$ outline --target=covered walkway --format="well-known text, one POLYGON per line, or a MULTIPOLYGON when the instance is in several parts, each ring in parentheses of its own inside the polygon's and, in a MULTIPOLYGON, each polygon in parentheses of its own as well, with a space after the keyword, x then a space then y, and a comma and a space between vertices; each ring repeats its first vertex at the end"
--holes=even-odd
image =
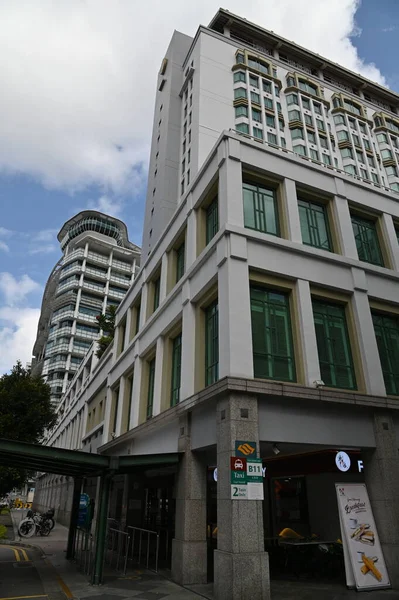
POLYGON ((66 557, 71 560, 73 557, 82 482, 84 477, 100 477, 100 490, 96 524, 95 549, 95 560, 92 578, 92 584, 97 585, 102 583, 106 532, 110 488, 112 477, 116 475, 129 473, 137 467, 176 464, 179 459, 178 453, 144 455, 108 456, 33 444, 0 438, 0 465, 54 474, 70 476, 74 478, 74 489, 66 557))

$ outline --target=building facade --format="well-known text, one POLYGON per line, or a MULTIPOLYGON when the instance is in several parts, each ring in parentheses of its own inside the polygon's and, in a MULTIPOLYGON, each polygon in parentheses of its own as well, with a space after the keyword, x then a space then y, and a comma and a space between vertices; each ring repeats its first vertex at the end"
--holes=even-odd
MULTIPOLYGON (((176 452, 180 457, 178 468, 148 468, 117 479, 112 493, 111 516, 121 523, 168 531, 173 540, 169 559, 173 578, 186 585, 214 580, 215 599, 270 598, 270 573, 275 569, 273 543, 286 526, 308 536, 317 531, 324 541, 341 537, 334 483, 359 481, 366 482, 392 586, 399 587, 399 468, 397 459, 399 443, 399 219, 396 130, 399 126, 399 98, 395 94, 222 9, 207 28, 201 26, 188 48, 186 36, 174 35, 159 74, 149 178, 152 200, 147 199, 143 246, 145 259, 133 284, 119 306, 114 344, 96 365, 81 366, 61 400, 59 422, 48 438, 49 445, 72 447, 114 455, 159 455, 176 452), (241 442, 251 443, 265 468, 264 500, 235 499, 232 495, 230 459, 241 442), (154 186, 159 164, 167 165, 167 148, 173 137, 174 157, 168 173, 171 218, 167 221, 162 179, 154 186), (345 450, 360 468, 344 473, 336 469, 334 460, 338 450, 345 450), (164 146, 161 127, 172 136, 164 146)), ((54 501, 52 477, 41 477, 36 493, 43 507, 54 501)))
POLYGON ((41 373, 51 388, 51 398, 53 402, 58 402, 92 343, 100 334, 95 316, 106 311, 108 306, 118 306, 133 281, 135 272, 139 269, 140 257, 140 249, 129 241, 125 224, 119 220, 96 211, 88 210, 81 212, 66 222, 59 232, 58 237, 63 255, 54 268, 49 278, 44 292, 36 339, 33 351, 34 360, 32 365, 33 373, 41 373))

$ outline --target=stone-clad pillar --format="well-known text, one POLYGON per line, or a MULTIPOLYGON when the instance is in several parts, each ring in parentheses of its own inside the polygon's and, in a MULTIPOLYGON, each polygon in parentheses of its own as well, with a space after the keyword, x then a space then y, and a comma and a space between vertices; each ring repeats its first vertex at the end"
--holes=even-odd
POLYGON ((270 600, 270 586, 268 556, 264 549, 263 504, 262 500, 231 500, 230 457, 235 455, 235 440, 256 442, 259 458, 258 401, 256 396, 243 396, 236 394, 231 394, 218 401, 217 410, 217 458, 218 478, 217 503, 218 547, 214 555, 214 592, 215 600, 270 600))
POLYGON ((374 431, 376 443, 376 450, 363 451, 365 479, 376 524, 392 587, 399 590, 399 476, 398 443, 395 432, 395 426, 391 414, 387 412, 380 412, 374 414, 374 431))
POLYGON ((172 578, 177 582, 184 585, 207 583, 207 552, 206 529, 206 480, 207 470, 206 465, 201 459, 201 455, 191 451, 191 443, 188 417, 181 417, 179 424, 180 433, 179 440, 179 451, 184 453, 180 461, 177 474, 175 538, 172 542, 172 578))

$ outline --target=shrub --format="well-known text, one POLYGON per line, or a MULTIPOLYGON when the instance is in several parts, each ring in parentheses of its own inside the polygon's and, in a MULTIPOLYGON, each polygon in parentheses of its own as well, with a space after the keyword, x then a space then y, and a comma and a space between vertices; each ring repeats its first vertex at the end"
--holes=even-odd
POLYGON ((0 539, 2 539, 6 538, 7 534, 7 529, 4 525, 0 525, 0 539))

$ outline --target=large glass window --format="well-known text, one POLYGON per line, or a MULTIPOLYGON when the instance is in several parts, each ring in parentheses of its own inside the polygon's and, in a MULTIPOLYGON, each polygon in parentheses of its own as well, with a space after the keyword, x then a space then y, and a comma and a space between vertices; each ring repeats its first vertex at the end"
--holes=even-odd
POLYGON ((171 384, 171 406, 174 406, 179 403, 180 397, 181 373, 181 360, 182 338, 181 333, 173 339, 172 348, 172 361, 171 384))
POLYGON ((399 319, 397 315, 396 317, 373 313, 372 316, 379 353, 387 394, 399 395, 399 319))
POLYGON ((307 81, 301 80, 299 80, 299 88, 304 91, 305 91, 310 94, 314 95, 318 95, 318 89, 316 85, 314 85, 307 81))
POLYGON ((329 232, 327 214, 324 206, 304 200, 299 200, 298 202, 302 239, 304 244, 327 250, 332 250, 329 232))
POLYGON ((256 109, 252 108, 252 117, 253 121, 261 123, 262 122, 262 118, 261 111, 256 109))
POLYGON ((206 210, 206 243, 207 245, 216 234, 219 229, 218 201, 218 197, 217 195, 209 205, 206 210))
POLYGON ((205 386, 210 385, 218 380, 219 345, 218 332, 218 305, 216 301, 205 310, 205 386))
POLYGON ((293 140, 296 139, 304 139, 304 136, 303 129, 299 128, 295 128, 291 130, 291 137, 293 140))
POLYGON ((380 247, 375 223, 376 222, 353 215, 351 216, 353 231, 354 233, 359 260, 361 260, 373 264, 383 266, 383 261, 380 247))
POLYGON ((148 364, 149 369, 148 376, 148 383, 147 402, 147 406, 146 415, 147 419, 151 418, 153 414, 154 387, 155 383, 155 357, 148 364))
POLYGON ((339 305, 322 302, 314 300, 312 303, 321 375, 322 381, 328 386, 350 389, 356 389, 356 382, 351 351, 344 307, 339 305))
POLYGON ((337 137, 339 141, 348 141, 349 139, 349 135, 347 131, 346 130, 342 130, 337 132, 337 137))
POLYGON ((295 121, 300 121, 301 119, 301 115, 299 111, 297 110, 290 110, 288 113, 288 118, 290 122, 295 121))
POLYGON ((247 92, 245 88, 241 87, 234 89, 234 99, 247 98, 247 92))
POLYGON ((244 226, 259 231, 279 236, 276 200, 276 194, 275 190, 254 184, 244 183, 243 188, 244 220, 244 226))
POLYGON ((293 94, 288 94, 286 98, 287 104, 287 105, 296 104, 298 105, 299 103, 297 94, 295 94, 291 93, 293 94))
POLYGON ((235 127, 236 131, 246 134, 249 134, 249 125, 246 123, 238 123, 240 124, 236 124, 235 127))
POLYGON ((234 74, 234 83, 239 82, 245 82, 246 80, 245 72, 243 71, 236 71, 234 74))
POLYGON ((241 105, 235 107, 235 117, 238 118, 243 116, 244 117, 248 117, 248 107, 246 106, 241 105))
POLYGON ((267 378, 285 381, 295 381, 296 376, 290 317, 289 298, 287 294, 282 293, 251 286, 250 292, 251 302, 251 315, 253 346, 254 376, 260 378, 267 378))

